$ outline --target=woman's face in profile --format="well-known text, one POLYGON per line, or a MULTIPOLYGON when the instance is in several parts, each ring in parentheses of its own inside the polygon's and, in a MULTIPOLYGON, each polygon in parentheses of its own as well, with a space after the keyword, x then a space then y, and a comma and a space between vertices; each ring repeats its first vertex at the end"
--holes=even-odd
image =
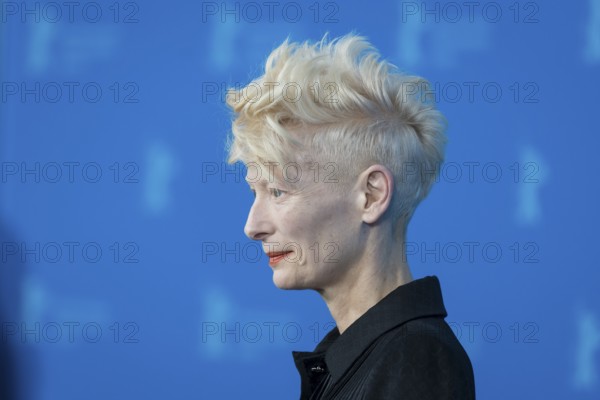
POLYGON ((263 241, 262 247, 265 253, 289 252, 282 257, 270 258, 269 264, 273 270, 273 282, 280 289, 323 289, 335 284, 349 271, 352 264, 358 263, 361 220, 357 212, 356 196, 351 194, 337 195, 331 186, 339 183, 320 182, 317 177, 324 175, 311 170, 289 172, 290 178, 284 175, 281 168, 270 167, 259 163, 254 163, 248 169, 246 180, 256 196, 249 212, 244 231, 250 239, 263 241))

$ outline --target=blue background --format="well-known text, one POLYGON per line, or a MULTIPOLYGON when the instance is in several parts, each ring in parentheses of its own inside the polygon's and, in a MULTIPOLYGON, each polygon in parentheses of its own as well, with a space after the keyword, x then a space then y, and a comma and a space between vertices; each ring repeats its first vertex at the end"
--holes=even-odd
POLYGON ((327 30, 334 37, 353 31, 366 36, 384 57, 404 70, 428 78, 439 92, 436 102, 449 121, 446 166, 428 198, 420 205, 408 229, 409 260, 414 276, 438 275, 452 326, 473 361, 478 399, 597 399, 600 393, 600 310, 597 261, 598 189, 598 127, 600 76, 600 0, 574 2, 480 2, 471 15, 465 2, 275 2, 272 19, 264 2, 80 2, 71 14, 63 2, 1 2, 0 198, 0 251, 1 375, 16 399, 119 399, 298 398, 300 384, 290 351, 311 349, 333 325, 324 302, 312 291, 282 291, 273 286, 271 270, 258 245, 242 233, 253 198, 244 182, 242 166, 226 166, 224 145, 231 118, 223 100, 226 87, 246 84, 261 73, 266 55, 289 35, 295 41, 320 39, 327 30))

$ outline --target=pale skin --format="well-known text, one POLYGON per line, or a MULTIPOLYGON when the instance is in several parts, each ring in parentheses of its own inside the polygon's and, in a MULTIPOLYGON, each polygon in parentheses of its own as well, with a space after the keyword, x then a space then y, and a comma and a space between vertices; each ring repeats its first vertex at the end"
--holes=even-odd
POLYGON ((276 286, 282 289, 314 289, 322 296, 341 334, 364 313, 397 287, 413 280, 405 255, 403 229, 398 228, 395 236, 391 220, 386 212, 390 207, 394 185, 393 176, 387 167, 379 164, 372 165, 362 172, 348 191, 340 196, 327 186, 335 183, 315 182, 314 175, 305 173, 298 183, 291 183, 292 179, 286 179, 278 169, 255 163, 255 170, 250 175, 250 168, 246 178, 256 197, 248 216, 244 231, 249 238, 262 241, 265 252, 292 250, 284 258, 273 266, 273 280, 276 286))

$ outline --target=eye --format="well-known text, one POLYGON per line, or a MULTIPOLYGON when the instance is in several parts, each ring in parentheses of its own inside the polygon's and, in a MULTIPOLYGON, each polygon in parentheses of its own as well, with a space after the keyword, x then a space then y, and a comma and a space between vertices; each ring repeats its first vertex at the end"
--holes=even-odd
POLYGON ((275 195, 276 198, 282 197, 281 196, 284 192, 285 194, 285 192, 276 188, 270 188, 270 192, 275 195), (276 194, 280 194, 281 195, 276 195, 276 194))
POLYGON ((251 193, 252 193, 255 198, 256 196, 256 191, 253 189, 251 188, 249 189, 251 193))

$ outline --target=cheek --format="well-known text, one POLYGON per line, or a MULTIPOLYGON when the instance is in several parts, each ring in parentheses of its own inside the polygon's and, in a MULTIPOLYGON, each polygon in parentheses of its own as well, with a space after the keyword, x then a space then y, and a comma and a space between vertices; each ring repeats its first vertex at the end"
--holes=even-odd
POLYGON ((305 250, 312 261, 318 262, 320 264, 327 264, 332 268, 339 263, 344 263, 344 257, 352 251, 353 244, 351 241, 353 234, 351 230, 344 223, 344 221, 336 218, 331 213, 313 221, 313 225, 314 229, 307 233, 311 236, 305 236, 308 248, 305 250))
MULTIPOLYGON (((284 239, 297 243, 302 249, 304 260, 308 257, 313 261, 316 253, 321 261, 326 254, 336 255, 340 251, 345 238, 351 232, 345 232, 348 222, 348 214, 347 206, 342 199, 336 199, 325 193, 312 195, 310 199, 299 199, 299 203, 287 211, 280 221, 280 225, 284 239)), ((339 258, 331 256, 330 259, 339 258)))
POLYGON ((302 214, 298 213, 292 217, 287 217, 282 223, 281 228, 285 223, 285 229, 282 229, 282 237, 287 243, 288 249, 297 252, 293 257, 295 262, 301 265, 316 262, 315 257, 322 258, 324 243, 330 240, 330 231, 324 227, 322 216, 311 214, 302 214))

